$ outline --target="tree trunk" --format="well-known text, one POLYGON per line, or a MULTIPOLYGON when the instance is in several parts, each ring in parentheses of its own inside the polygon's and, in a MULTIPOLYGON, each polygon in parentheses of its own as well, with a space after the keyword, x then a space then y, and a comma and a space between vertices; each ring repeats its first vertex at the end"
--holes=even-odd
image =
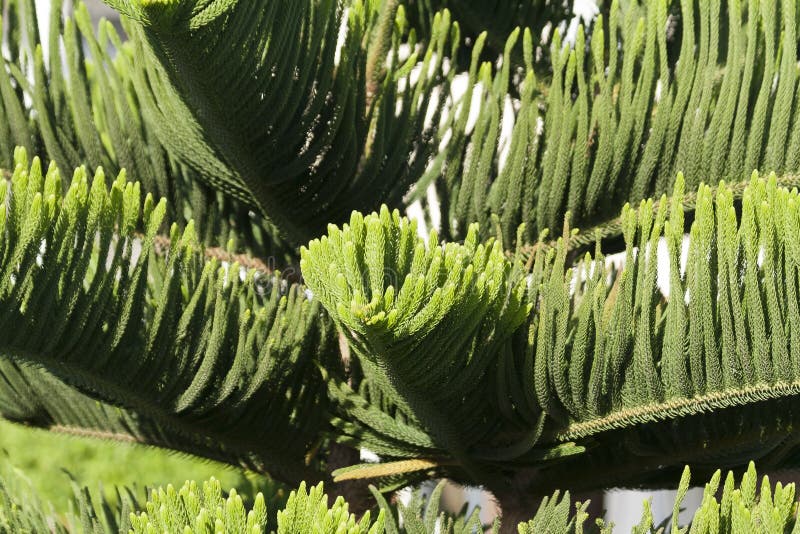
MULTIPOLYGON (((359 520, 363 514, 371 508, 373 503, 372 496, 368 488, 368 481, 353 480, 336 483, 326 483, 326 492, 333 501, 341 495, 349 505, 349 511, 354 514, 359 520)), ((360 451, 337 443, 332 443, 329 451, 327 470, 329 476, 338 469, 361 463, 360 451)))
MULTIPOLYGON (((500 508, 501 512, 500 521, 501 519, 500 534, 516 534, 520 523, 527 522, 535 516, 543 496, 528 493, 521 489, 519 483, 500 489, 493 490, 492 493, 500 508)), ((597 491, 570 495, 572 502, 582 502, 591 501, 587 511, 590 521, 603 516, 603 491, 597 491)), ((570 504, 570 511, 574 513, 574 505, 570 504)))
POLYGON ((494 491, 493 494, 501 510, 500 523, 500 534, 514 534, 518 532, 517 528, 519 524, 532 518, 538 505, 537 499, 530 497, 526 497, 523 493, 516 491, 513 487, 503 491, 494 491))

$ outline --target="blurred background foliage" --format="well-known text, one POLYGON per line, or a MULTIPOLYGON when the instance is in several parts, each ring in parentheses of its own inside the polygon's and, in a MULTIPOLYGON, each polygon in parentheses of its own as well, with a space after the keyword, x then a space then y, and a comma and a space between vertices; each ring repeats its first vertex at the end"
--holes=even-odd
POLYGON ((258 491, 267 496, 274 495, 281 502, 286 492, 279 484, 263 476, 238 470, 227 465, 147 447, 131 444, 80 439, 70 436, 24 427, 0 420, 0 467, 13 467, 22 470, 44 501, 50 501, 57 512, 67 511, 72 493, 70 475, 82 485, 98 492, 102 484, 104 494, 113 501, 115 497, 113 486, 128 486, 140 495, 145 488, 171 484, 178 488, 187 480, 206 480, 213 476, 218 479, 225 490, 235 488, 249 506, 258 491))

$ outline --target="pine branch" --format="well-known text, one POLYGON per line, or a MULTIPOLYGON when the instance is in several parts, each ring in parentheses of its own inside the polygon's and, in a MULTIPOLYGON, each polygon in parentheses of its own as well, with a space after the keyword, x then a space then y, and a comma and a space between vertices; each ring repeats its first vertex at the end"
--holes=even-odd
POLYGON ((529 468, 538 474, 523 491, 551 491, 553 480, 571 480, 582 489, 635 482, 650 468, 631 457, 652 456, 654 470, 701 458, 704 466, 723 460, 733 465, 756 456, 768 465, 783 465, 796 443, 791 427, 797 391, 796 337, 800 331, 795 279, 800 276, 798 192, 780 188, 774 175, 766 182, 755 175, 747 187, 700 187, 695 198, 685 199, 681 175, 671 200, 644 201, 637 211, 626 206, 621 218, 627 249, 623 270, 609 270, 602 255, 588 257, 570 269, 565 259, 574 233, 567 228, 553 250, 538 246, 529 272, 503 258, 496 244, 478 245, 475 227, 464 245, 432 246, 439 241, 434 233, 426 246, 415 237, 414 225, 386 211, 363 218, 356 213, 343 229, 331 227, 328 236, 304 249, 302 267, 311 288, 344 332, 364 371, 363 384, 330 387, 344 419, 335 423, 342 435, 376 451, 385 460, 430 459, 437 474, 482 481, 502 493, 503 481, 480 478, 486 471, 503 469, 520 474, 529 468), (662 236, 666 240, 670 269, 669 298, 661 295, 657 282, 657 250, 662 236), (747 440, 744 428, 752 426, 754 436, 773 432, 787 443, 778 455, 767 442, 762 449, 747 440), (695 205, 686 270, 680 271, 686 202, 695 205), (781 406, 781 416, 752 420, 751 406, 781 406), (721 420, 712 440, 706 419, 713 415, 721 420), (650 427, 660 438, 651 444, 641 433, 650 427), (502 297, 479 296, 485 283, 502 297), (734 209, 734 195, 741 194, 741 216, 734 209), (431 401, 428 405, 416 404, 418 396, 431 401), (518 317, 526 323, 514 333, 518 317))
MULTIPOLYGON (((671 203, 663 196, 657 208, 648 200, 636 211, 626 208, 622 218, 627 249, 625 266, 620 272, 607 271, 603 257, 587 258, 570 271, 557 261, 569 247, 569 233, 551 252, 537 251, 532 282, 538 312, 518 339, 528 341, 528 352, 516 354, 518 368, 532 369, 534 374, 511 379, 506 393, 514 405, 543 410, 549 420, 541 442, 592 440, 597 445, 580 460, 580 486, 634 483, 650 470, 663 470, 680 462, 739 465, 754 457, 772 466, 786 465, 796 442, 789 425, 797 408, 794 338, 797 334, 795 280, 796 274, 797 192, 779 188, 774 176, 767 182, 754 178, 742 194, 742 215, 734 210, 734 191, 722 183, 714 196, 710 187, 702 186, 698 192, 685 273, 680 270, 683 238, 683 181, 680 177, 671 203), (662 296, 656 283, 656 252, 661 236, 665 236, 669 260, 669 297, 662 296), (659 437, 650 442, 647 429, 659 437), (524 392, 534 390, 536 401, 524 392), (636 465, 635 473, 624 465, 636 465)), ((569 461, 531 483, 535 486, 578 469, 577 461, 570 467, 569 461)))
POLYGON ((250 510, 246 510, 241 496, 233 489, 227 497, 223 495, 220 483, 216 479, 211 479, 200 486, 194 482, 187 482, 177 491, 171 486, 152 491, 144 507, 146 511, 130 515, 130 532, 134 534, 143 534, 153 532, 178 533, 187 531, 201 533, 221 532, 226 533, 259 534, 265 531, 267 523, 267 510, 264 497, 261 493, 257 494, 250 510))
POLYGON ((787 176, 797 174, 800 133, 794 115, 797 111, 796 5, 790 0, 775 3, 682 1, 679 6, 659 0, 626 3, 612 2, 607 16, 598 16, 589 31, 579 27, 574 45, 565 43, 557 32, 551 44, 552 79, 543 87, 537 83, 533 65, 533 37, 523 33, 525 65, 518 100, 510 100, 508 64, 520 34, 513 32, 508 39, 500 70, 481 63, 478 43, 469 74, 470 89, 448 125, 454 132, 445 157, 430 168, 415 194, 424 194, 428 184, 435 183, 442 206, 443 236, 448 239, 463 239, 468 222, 479 221, 487 234, 496 215, 505 245, 512 248, 519 224, 526 224, 523 244, 535 242, 543 230, 555 231, 569 213, 571 224, 587 228, 615 218, 623 204, 670 193, 677 171, 685 172, 688 191, 696 190, 699 183, 740 182, 755 169, 787 176), (514 124, 510 138, 500 143, 502 122, 514 124), (468 130, 463 111, 478 118, 468 130), (671 41, 677 23, 681 42, 671 41))
POLYGON ((301 287, 284 285, 278 277, 262 277, 252 270, 245 274, 236 263, 224 269, 214 260, 206 261, 189 225, 183 233, 173 226, 170 253, 164 258, 154 254, 154 242, 166 208, 149 197, 140 205, 138 185, 117 178, 109 192, 99 171, 90 185, 83 169, 78 169, 66 194, 62 196, 58 171, 53 165, 44 177, 37 159, 29 168, 22 150, 10 187, 2 187, 2 231, 0 235, 0 310, 0 351, 12 359, 40 365, 68 384, 105 401, 126 408, 191 443, 200 442, 194 453, 217 450, 226 459, 289 480, 319 476, 304 458, 326 423, 327 400, 318 364, 335 373, 339 363, 334 330, 314 302, 309 302, 301 287), (142 241, 135 236, 141 224, 146 230, 142 241))
MULTIPOLYGON (((262 532, 277 519, 274 531, 280 534, 319 533, 388 534, 468 534, 479 530, 536 534, 543 532, 550 534, 611 533, 614 526, 587 513, 589 502, 573 503, 569 492, 556 492, 530 508, 526 515, 533 518, 510 528, 497 520, 492 526, 481 525, 479 508, 454 514, 441 509, 444 482, 440 482, 428 498, 419 490, 413 492, 408 503, 392 506, 373 488, 380 509, 374 521, 368 512, 359 521, 348 509, 348 503, 338 498, 332 505, 321 484, 311 488, 302 483, 283 506, 259 493, 248 507, 234 489, 226 495, 215 478, 202 483, 188 482, 178 489, 171 487, 154 489, 141 505, 131 490, 117 489, 122 505, 115 505, 102 499, 94 501, 89 490, 73 483, 75 511, 62 518, 47 510, 31 486, 19 472, 4 468, 0 482, 0 528, 10 532, 33 531, 109 534, 120 532, 162 532, 166 534, 205 533, 216 532, 230 534, 262 532)), ((691 515, 691 531, 724 534, 746 532, 793 532, 797 530, 795 484, 772 484, 767 476, 760 478, 751 462, 740 478, 729 472, 723 477, 718 470, 705 485, 701 506, 691 515)), ((690 526, 681 526, 678 516, 692 480, 687 467, 681 477, 671 517, 660 525, 655 525, 649 501, 643 501, 640 522, 631 529, 632 534, 655 532, 668 527, 671 534, 686 533, 690 526)))
POLYGON ((366 62, 366 75, 367 87, 366 91, 367 107, 370 107, 378 92, 384 73, 383 65, 391 48, 391 42, 394 32, 394 27, 400 0, 386 0, 381 4, 378 19, 371 36, 369 50, 366 62))
POLYGON ((141 183, 144 194, 168 198, 169 218, 184 228, 190 218, 205 231, 199 238, 209 246, 226 246, 232 240, 239 249, 260 255, 275 256, 288 265, 295 260, 296 252, 278 237, 278 232, 247 204, 228 198, 204 185, 193 171, 169 153, 156 137, 152 127, 142 118, 142 111, 133 87, 130 64, 134 59, 134 47, 129 43, 122 43, 113 26, 106 21, 100 21, 96 32, 86 7, 78 1, 73 12, 63 18, 61 1, 51 4, 49 57, 45 60, 38 32, 18 36, 14 28, 38 28, 37 12, 31 0, 16 1, 6 0, 2 3, 4 13, 11 17, 10 32, 0 37, 7 52, 1 61, 0 76, 0 167, 11 168, 15 146, 25 146, 29 153, 43 154, 66 169, 86 164, 90 168, 102 167, 115 176, 123 169, 141 183), (34 79, 26 75, 35 63, 37 67, 34 79))
POLYGON ((47 371, 36 366, 20 365, 3 356, 0 360, 0 417, 25 426, 78 437, 128 443, 172 450, 226 463, 238 462, 236 458, 218 444, 198 437, 172 432, 164 426, 145 416, 119 407, 106 404, 69 386, 47 371))
MULTIPOLYGON (((463 245, 449 244, 439 247, 437 234, 431 233, 426 243, 416 235, 416 224, 384 209, 366 217, 354 212, 349 225, 330 227, 328 235, 301 250, 301 268, 309 286, 340 327, 359 363, 364 379, 354 384, 332 382, 328 392, 337 401, 342 417, 334 422, 344 443, 358 443, 388 459, 424 459, 420 464, 445 470, 462 480, 492 478, 482 455, 500 454, 498 440, 520 440, 518 455, 529 452, 546 460, 580 451, 561 446, 551 451, 534 450, 542 426, 537 431, 521 430, 513 415, 500 410, 492 400, 493 370, 499 352, 528 314, 531 306, 524 303, 526 286, 521 264, 511 265, 497 242, 478 244, 476 225, 463 245)), ((377 476, 413 474, 412 470, 385 472, 377 476)), ((535 418, 529 424, 538 425, 541 421, 535 418)))
MULTIPOLYGON (((616 217, 596 226, 584 230, 580 230, 570 237, 568 251, 573 255, 593 248, 597 243, 612 238, 621 237, 623 233, 622 218, 616 217)), ((557 247, 558 239, 554 239, 546 242, 541 241, 537 243, 520 247, 517 253, 521 254, 526 262, 533 260, 536 252, 540 247, 545 250, 557 247)), ((776 176, 776 183, 778 187, 789 189, 800 188, 800 176, 792 175, 776 176)), ((748 180, 726 185, 732 194, 735 201, 740 201, 745 190, 750 184, 752 180, 748 180)), ((696 191, 688 191, 683 194, 682 205, 684 212, 693 212, 696 207, 697 195, 696 191)), ((657 211, 661 201, 657 200, 653 202, 653 209, 657 211)), ((672 197, 666 199, 667 205, 672 204, 672 197)), ((717 195, 715 186, 712 190, 712 195, 717 195)))
MULTIPOLYGON (((203 254, 206 259, 216 259, 219 263, 238 264, 242 269, 258 271, 262 275, 273 275, 277 270, 274 261, 274 257, 267 260, 247 254, 233 252, 230 250, 235 241, 231 240, 227 249, 216 246, 205 246, 203 254)), ((166 256, 173 245, 169 236, 159 234, 154 237, 153 244, 155 253, 161 256, 166 256)), ((12 171, 0 168, 0 176, 9 181, 13 175, 12 171)), ((135 239, 144 240, 146 236, 138 231, 135 239)), ((284 268, 284 277, 287 274, 284 268)))
POLYGON ((205 182, 243 201, 254 204, 294 242, 300 243, 322 231, 328 222, 342 220, 354 207, 377 206, 382 202, 399 205, 409 186, 418 178, 439 143, 438 125, 444 98, 434 98, 434 89, 445 95, 453 70, 445 75, 442 64, 458 28, 452 27, 447 11, 437 18, 434 37, 426 49, 416 52, 415 36, 399 34, 392 9, 376 0, 353 1, 346 4, 329 0, 279 1, 267 6, 245 2, 177 2, 166 7, 158 3, 127 0, 110 3, 136 20, 127 25, 140 61, 128 61, 143 116, 172 156, 189 165, 205 182), (413 52, 408 58, 400 57, 399 49, 404 40, 413 52), (347 31, 342 45, 337 45, 341 27, 347 31), (415 67, 420 76, 410 76, 415 67))
MULTIPOLYGON (((248 270, 256 271, 263 275, 271 275, 275 274, 276 270, 275 266, 270 264, 262 259, 245 254, 240 254, 234 253, 220 247, 205 247, 203 250, 203 256, 207 259, 212 260, 216 260, 221 264, 225 263, 230 264, 236 264, 242 268, 248 270)), ((155 253, 161 256, 167 256, 173 246, 170 238, 163 235, 157 235, 154 239, 154 249, 155 253)), ((145 236, 138 234, 137 237, 142 240, 145 236)))
POLYGON ((153 488, 146 499, 140 498, 129 489, 116 488, 118 502, 94 495, 73 481, 73 495, 70 500, 71 508, 67 514, 56 514, 48 504, 40 500, 31 484, 20 471, 4 467, 0 472, 0 532, 48 532, 58 534, 112 534, 125 533, 140 534, 156 532, 167 534, 255 534, 270 531, 280 534, 297 534, 311 532, 330 534, 345 532, 353 534, 378 534, 384 532, 385 511, 379 511, 373 521, 367 511, 359 521, 348 509, 348 503, 340 498, 331 503, 321 484, 308 487, 304 482, 285 500, 278 495, 255 494, 253 502, 248 502, 234 489, 224 492, 218 480, 212 478, 201 483, 187 481, 180 489, 172 486, 153 488))
POLYGON ((121 487, 116 490, 117 503, 113 504, 104 497, 94 498, 87 488, 83 488, 73 481, 73 495, 68 499, 73 506, 67 514, 57 515, 50 503, 43 503, 37 494, 31 482, 25 478, 23 473, 3 464, 0 468, 0 532, 8 533, 29 532, 46 532, 56 534, 113 534, 130 531, 130 522, 129 515, 136 510, 138 503, 137 496, 131 491, 121 487))

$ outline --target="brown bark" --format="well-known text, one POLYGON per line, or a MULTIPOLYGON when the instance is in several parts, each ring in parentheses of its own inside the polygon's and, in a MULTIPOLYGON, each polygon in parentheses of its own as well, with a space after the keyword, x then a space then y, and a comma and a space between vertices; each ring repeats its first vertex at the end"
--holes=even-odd
POLYGON ((514 490, 514 488, 509 488, 505 491, 496 491, 492 493, 497 501, 501 511, 500 520, 500 534, 514 534, 518 532, 517 528, 519 524, 532 518, 538 505, 537 499, 529 497, 514 490))
MULTIPOLYGON (((349 510, 359 518, 373 506, 374 502, 368 487, 368 481, 358 480, 350 480, 337 483, 326 483, 326 492, 333 501, 341 495, 349 505, 349 510)), ((360 463, 360 451, 337 443, 331 443, 327 469, 329 475, 338 469, 346 467, 360 463)))
MULTIPOLYGON (((529 521, 534 517, 544 496, 540 494, 534 494, 524 490, 530 481, 527 477, 519 475, 512 483, 491 490, 494 497, 500 509, 500 534, 516 534, 520 523, 529 521)), ((570 495, 572 503, 591 501, 587 511, 592 522, 594 518, 603 517, 603 491, 593 491, 570 495)), ((574 505, 571 505, 571 511, 574 511, 574 505)))

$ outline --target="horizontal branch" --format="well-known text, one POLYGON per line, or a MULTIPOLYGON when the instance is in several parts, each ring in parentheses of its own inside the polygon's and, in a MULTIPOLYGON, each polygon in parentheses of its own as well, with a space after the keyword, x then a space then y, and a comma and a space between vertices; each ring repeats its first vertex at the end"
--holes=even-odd
POLYGON ((652 423, 659 421, 665 421, 712 411, 794 396, 800 394, 800 379, 789 383, 761 384, 728 391, 714 392, 689 398, 681 398, 659 403, 616 411, 604 417, 572 424, 547 438, 557 442, 565 442, 588 437, 606 431, 630 427, 634 424, 652 423))
MULTIPOLYGON (((566 250, 571 253, 582 250, 604 240, 621 236, 623 231, 622 218, 619 216, 582 231, 578 229, 577 233, 571 236, 566 250)), ((556 247, 558 239, 547 240, 521 247, 519 253, 524 259, 528 259, 540 249, 548 250, 556 247)), ((789 189, 800 188, 800 175, 788 174, 776 178, 777 186, 789 189)), ((724 186, 732 192, 734 199, 741 200, 743 193, 752 180, 747 180, 728 184, 724 186)), ((682 204, 684 212, 693 212, 696 206, 697 191, 687 191, 683 196, 682 204)), ((671 203, 672 197, 661 196, 661 199, 653 202, 653 210, 657 211, 661 202, 666 202, 668 207, 671 203)), ((716 195, 717 186, 713 186, 712 195, 716 195)))

